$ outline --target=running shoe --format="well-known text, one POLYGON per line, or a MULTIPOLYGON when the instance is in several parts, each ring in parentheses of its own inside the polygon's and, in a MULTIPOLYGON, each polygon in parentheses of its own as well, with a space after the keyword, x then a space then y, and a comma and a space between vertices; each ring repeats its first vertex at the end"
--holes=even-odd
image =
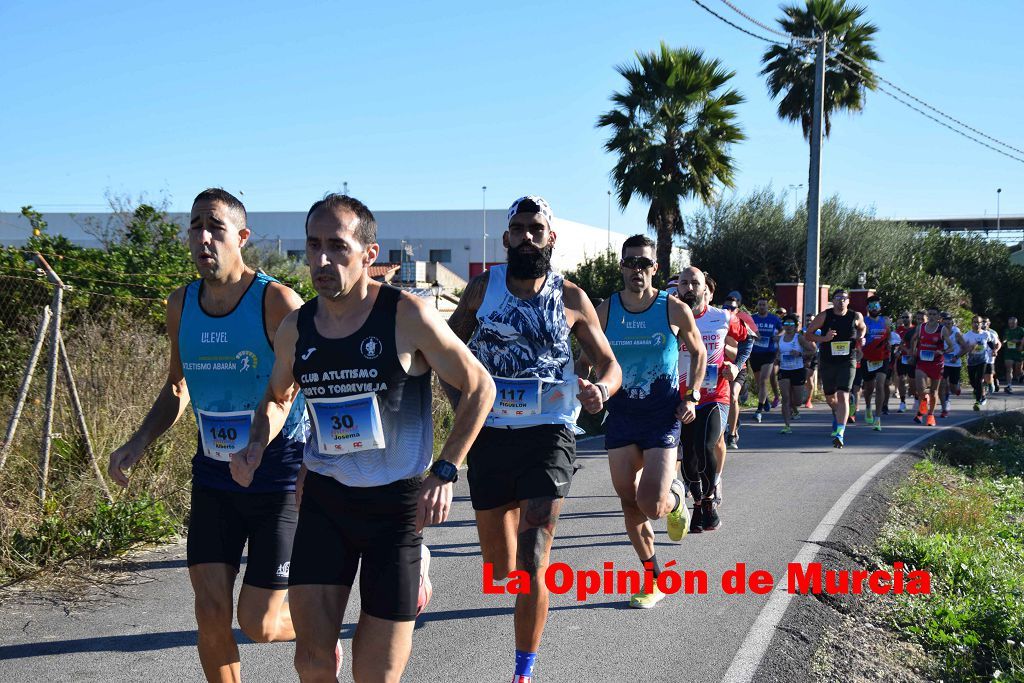
POLYGON ((866 425, 872 425, 874 420, 873 416, 870 412, 866 412, 865 416, 864 421, 866 425))
MULTIPOLYGON (((685 488, 682 482, 678 479, 673 479, 670 485, 671 491, 675 492, 679 499, 679 503, 667 514, 667 532, 670 539, 677 542, 681 540, 686 534, 690 523, 689 512, 685 502, 685 488)), ((632 604, 631 598, 631 606, 637 606, 632 604)))
POLYGON ((736 448, 735 443, 735 438, 733 434, 728 433, 724 436, 726 448, 736 448))
POLYGON ((430 602, 432 595, 432 584, 429 577, 429 567, 431 556, 430 550, 426 544, 421 544, 421 558, 420 577, 416 615, 419 616, 430 602))
POLYGON ((982 398, 980 405, 983 407, 987 405, 988 398, 982 398))
POLYGON ((763 422, 762 421, 762 413, 760 410, 755 412, 754 417, 755 421, 759 423, 763 422))
POLYGON ((732 435, 732 440, 731 444, 730 444, 733 449, 738 449, 739 447, 738 442, 739 444, 739 437, 738 433, 732 435))
POLYGON ((689 532, 690 534, 701 533, 703 530, 703 512, 701 504, 695 502, 690 521, 689 532))
POLYGON ((716 507, 712 499, 706 499, 701 503, 702 513, 702 527, 703 531, 713 531, 719 529, 721 525, 721 521, 717 512, 716 507))
POLYGON ((947 418, 949 414, 948 410, 944 408, 941 412, 939 417, 942 418, 947 418))
POLYGON ((923 424, 923 416, 920 414, 916 414, 913 419, 914 422, 918 424, 923 424))
POLYGON ((792 411, 791 416, 791 420, 794 421, 798 421, 802 418, 799 412, 795 407, 792 411))
POLYGON ((792 434, 793 432, 792 428, 789 426, 785 426, 778 432, 781 434, 792 434))
POLYGON ((641 592, 630 596, 629 606, 632 608, 643 609, 651 609, 666 596, 654 585, 651 593, 645 593, 641 592))
POLYGON ((834 448, 841 449, 844 447, 844 434, 836 432, 833 437, 833 444, 834 448))
POLYGON ((848 418, 847 423, 850 424, 856 424, 856 417, 854 413, 851 413, 848 418))
POLYGON ((812 409, 813 407, 812 401, 809 399, 804 405, 804 407, 808 409, 812 409))
POLYGON ((926 420, 926 426, 936 426, 936 419, 934 415, 935 414, 928 414, 926 420))
POLYGON ((981 410, 981 406, 982 404, 980 402, 976 401, 973 405, 973 410, 975 411, 979 411, 981 410))
POLYGON ((780 403, 780 397, 776 396, 772 401, 770 406, 773 410, 774 409, 778 407, 780 403))
POLYGON ((899 413, 904 413, 906 410, 906 402, 901 400, 899 405, 898 412, 899 413))
POLYGON ((876 417, 875 424, 874 422, 873 429, 874 431, 878 432, 882 431, 881 419, 876 417))
POLYGON ((889 410, 887 405, 884 405, 882 409, 882 415, 887 415, 889 414, 889 410))
POLYGON ((512 683, 532 683, 532 677, 523 675, 514 675, 512 683))

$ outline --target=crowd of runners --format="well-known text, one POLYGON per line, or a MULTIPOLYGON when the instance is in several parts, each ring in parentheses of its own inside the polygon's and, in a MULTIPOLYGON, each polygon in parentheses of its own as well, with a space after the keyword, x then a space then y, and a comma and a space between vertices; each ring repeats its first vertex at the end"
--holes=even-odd
MULTIPOLYGON (((1001 341, 979 316, 962 332, 947 314, 932 309, 890 319, 873 296, 866 317, 850 308, 847 292, 836 291, 830 308, 803 321, 784 309, 774 314, 765 298, 748 314, 737 290, 713 307, 716 282, 697 266, 681 270, 664 291, 656 288, 655 243, 641 234, 625 240, 621 256, 622 289, 594 308, 586 293, 549 267, 557 239, 550 207, 542 197, 524 196, 511 205, 503 238, 508 260, 470 281, 447 325, 420 297, 371 280, 367 270, 378 256, 377 225, 368 207, 346 195, 329 195, 313 204, 305 220, 306 254, 316 298, 304 303, 293 290, 245 265, 240 252, 250 235, 243 203, 222 189, 209 189, 195 197, 187 238, 200 278, 168 297, 169 370, 165 385, 133 438, 110 455, 109 474, 121 485, 148 448, 191 404, 198 428, 186 559, 194 592, 200 663, 209 681, 240 681, 239 651, 231 629, 235 613, 241 630, 254 642, 295 641, 295 668, 303 681, 335 681, 344 660, 339 635, 353 583, 359 577, 361 609, 352 644, 352 674, 357 681, 399 681, 410 655, 414 622, 432 596, 424 528, 446 521, 464 461, 483 560, 499 580, 518 570, 530 576, 532 590, 514 598, 512 682, 530 683, 548 611, 549 594, 544 580, 557 523, 575 471, 576 422, 581 410, 605 414, 605 440, 611 477, 639 565, 660 573, 652 521, 665 518, 670 539, 719 529, 726 449, 739 447, 740 405, 755 395, 755 421, 764 421, 779 408, 783 433, 789 433, 819 382, 834 415, 832 442, 841 448, 863 392, 865 421, 877 431, 895 393, 902 413, 913 399, 916 421, 932 424, 948 410, 948 395, 959 393, 964 362, 979 409, 1001 378, 1008 392, 1021 375, 1021 330, 1014 319, 1001 341), (433 457, 431 373, 436 373, 454 408, 454 423, 437 459, 433 457), (249 551, 237 606, 232 593, 245 545, 249 551), (1006 372, 998 379, 992 362, 1002 347, 1006 372)), ((630 606, 650 609, 664 597, 655 586, 631 596, 630 606)))

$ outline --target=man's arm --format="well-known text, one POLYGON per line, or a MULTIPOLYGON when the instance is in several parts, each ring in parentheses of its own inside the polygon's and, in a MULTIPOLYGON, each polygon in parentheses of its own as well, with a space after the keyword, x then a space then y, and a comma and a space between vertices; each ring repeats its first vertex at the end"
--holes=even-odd
POLYGON ((602 385, 606 388, 607 396, 614 394, 621 386, 621 369, 614 356, 603 332, 596 312, 590 300, 580 288, 568 281, 563 282, 563 299, 569 324, 580 345, 593 367, 597 381, 592 383, 582 377, 578 380, 580 392, 578 396, 584 409, 593 414, 599 413, 604 404, 605 397, 597 385, 602 385))
MULTIPOLYGON (((580 355, 575 364, 575 372, 580 378, 589 379, 593 366, 585 351, 582 349, 580 355)), ((606 331, 609 307, 609 299, 605 299, 597 308, 596 310, 602 330, 606 331)), ((672 301, 679 301, 670 296, 668 299, 670 306, 672 301)))
POLYGON ((178 339, 185 291, 186 287, 180 287, 169 296, 166 311, 166 324, 170 345, 170 353, 167 378, 159 394, 139 428, 127 442, 109 456, 108 475, 119 485, 126 487, 129 482, 124 470, 133 466, 141 459, 146 448, 177 421, 189 403, 189 395, 183 372, 178 339))
POLYGON ((279 326, 289 313, 301 307, 303 302, 300 296, 292 289, 281 283, 271 282, 267 286, 264 302, 264 307, 266 330, 268 338, 273 346, 279 326))
MULTIPOLYGON (((442 448, 439 458, 458 466, 463 462, 492 408, 496 393, 494 383, 485 368, 473 355, 453 330, 446 326, 436 311, 418 298, 404 296, 399 303, 397 331, 403 342, 411 345, 437 374, 442 385, 446 385, 466 399, 457 402, 451 431, 442 448)), ((417 511, 417 532, 428 526, 442 523, 447 519, 452 499, 452 484, 431 475, 426 478, 422 486, 417 511)))
POLYGON ((830 330, 828 335, 816 335, 815 333, 822 329, 826 316, 826 312, 822 311, 811 322, 808 326, 804 334, 804 338, 809 342, 814 344, 818 344, 829 341, 835 336, 835 330, 830 330))
POLYGON ((233 479, 240 485, 246 487, 251 484, 254 474, 261 463, 264 450, 283 427, 299 389, 292 372, 295 345, 298 337, 297 321, 299 311, 293 310, 279 323, 274 340, 275 360, 265 394, 255 411, 249 437, 249 442, 245 448, 232 455, 229 468, 233 479))
MULTIPOLYGON (((490 272, 486 271, 470 281, 462 295, 455 310, 448 319, 448 325, 457 338, 467 345, 478 325, 476 315, 483 301, 489 279, 490 272)), ((457 406, 460 397, 458 391, 439 377, 441 387, 453 407, 457 406)))

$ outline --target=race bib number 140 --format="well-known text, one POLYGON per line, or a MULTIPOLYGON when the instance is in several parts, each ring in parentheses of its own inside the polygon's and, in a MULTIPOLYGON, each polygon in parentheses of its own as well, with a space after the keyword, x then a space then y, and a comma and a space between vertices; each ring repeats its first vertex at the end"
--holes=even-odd
POLYGON ((224 462, 230 462, 232 454, 242 450, 248 443, 254 411, 217 412, 198 410, 200 431, 204 453, 207 457, 224 462))

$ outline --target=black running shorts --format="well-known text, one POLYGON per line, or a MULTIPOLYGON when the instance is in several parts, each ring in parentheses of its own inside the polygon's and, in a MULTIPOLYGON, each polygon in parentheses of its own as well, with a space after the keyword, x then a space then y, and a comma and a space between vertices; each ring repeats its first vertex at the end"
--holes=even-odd
POLYGON ((238 572, 243 549, 248 541, 248 555, 243 583, 260 588, 282 590, 288 588, 289 568, 298 513, 295 504, 294 492, 249 493, 212 489, 193 484, 187 542, 187 566, 210 563, 228 564, 238 572))
POLYGON ((776 352, 755 352, 750 355, 749 359, 750 367, 754 373, 758 373, 763 366, 774 363, 776 356, 776 352))
POLYGON ((961 372, 962 366, 954 366, 944 365, 943 374, 946 379, 955 386, 960 384, 961 380, 961 372))
POLYGON ((787 370, 782 370, 780 369, 778 377, 779 381, 788 380, 792 386, 804 386, 806 382, 807 372, 806 368, 797 368, 799 369, 787 370))
POLYGON ((558 498, 567 497, 571 484, 576 456, 575 434, 570 427, 559 424, 510 429, 501 427, 483 427, 468 454, 468 480, 473 508, 477 510, 488 510, 534 498, 554 497, 558 498))
POLYGON ((376 487, 348 487, 332 478, 308 471, 304 482, 298 526, 296 532, 289 585, 338 585, 351 587, 362 559, 359 581, 362 610, 371 616, 390 621, 412 621, 416 618, 422 537, 415 529, 417 503, 422 479, 411 478, 376 487))
POLYGON ((819 377, 825 395, 833 395, 838 391, 851 392, 854 383, 854 379, 857 369, 853 358, 843 361, 822 360, 819 367, 819 377))
POLYGON ((911 364, 903 363, 902 360, 897 360, 896 364, 897 370, 897 375, 901 377, 908 377, 913 378, 915 375, 916 364, 911 364))

